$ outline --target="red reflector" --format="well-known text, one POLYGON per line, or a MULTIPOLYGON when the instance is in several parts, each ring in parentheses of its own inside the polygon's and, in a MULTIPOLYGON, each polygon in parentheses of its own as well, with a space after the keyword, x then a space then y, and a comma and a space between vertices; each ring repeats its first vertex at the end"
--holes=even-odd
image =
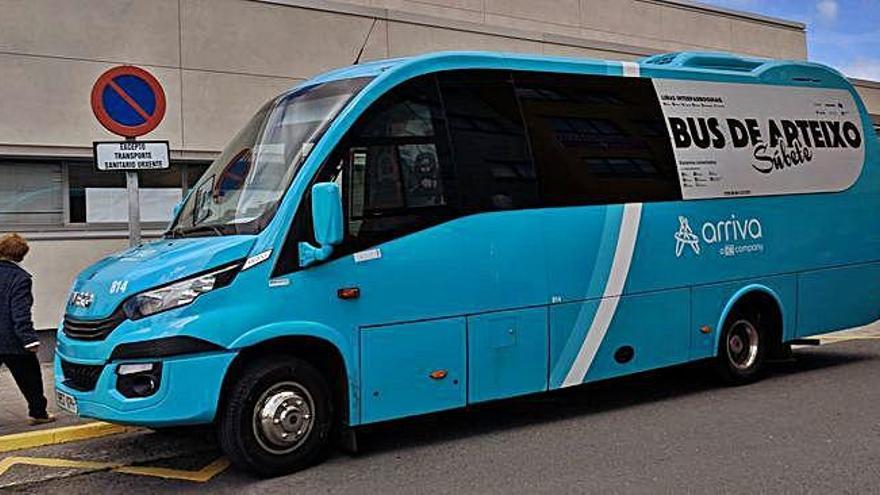
POLYGON ((356 287, 349 288, 342 288, 338 289, 337 294, 340 299, 355 299, 359 298, 360 294, 360 289, 356 287))
POLYGON ((446 378, 447 374, 448 376, 447 370, 436 370, 432 372, 431 372, 429 376, 433 379, 437 380, 446 378))

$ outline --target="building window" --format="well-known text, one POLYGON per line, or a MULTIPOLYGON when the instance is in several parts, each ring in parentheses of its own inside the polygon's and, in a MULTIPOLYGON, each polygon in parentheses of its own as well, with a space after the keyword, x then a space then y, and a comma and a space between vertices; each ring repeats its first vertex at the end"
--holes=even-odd
POLYGON ((0 160, 0 226, 7 225, 18 228, 27 225, 45 226, 50 225, 60 225, 64 219, 64 213, 62 199, 63 179, 61 163, 6 160, 0 160))
MULTIPOLYGON (((0 159, 0 226, 12 226, 19 231, 66 228, 124 228, 127 221, 128 202, 125 175, 119 172, 98 172, 90 160, 20 160, 0 159)), ((195 183, 208 166, 204 163, 173 163, 169 170, 139 173, 141 219, 147 228, 162 228, 170 218, 173 207, 189 187, 195 183)))
MULTIPOLYGON (((78 224, 121 224, 127 221, 128 210, 126 182, 124 173, 101 172, 96 170, 91 163, 68 163, 68 174, 69 223, 78 224)), ((183 192, 189 183, 190 175, 200 174, 206 169, 204 165, 173 164, 168 170, 139 172, 139 193, 141 208, 141 220, 145 223, 167 223, 170 219, 174 205, 182 199, 183 192)))

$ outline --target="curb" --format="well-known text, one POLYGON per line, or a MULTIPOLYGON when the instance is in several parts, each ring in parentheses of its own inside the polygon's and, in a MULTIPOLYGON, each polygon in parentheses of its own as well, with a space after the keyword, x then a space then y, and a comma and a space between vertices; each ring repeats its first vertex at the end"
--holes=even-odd
POLYGON ((138 428, 118 425, 102 422, 92 422, 79 425, 39 430, 0 436, 0 453, 42 446, 61 444, 76 441, 104 437, 138 430, 138 428))

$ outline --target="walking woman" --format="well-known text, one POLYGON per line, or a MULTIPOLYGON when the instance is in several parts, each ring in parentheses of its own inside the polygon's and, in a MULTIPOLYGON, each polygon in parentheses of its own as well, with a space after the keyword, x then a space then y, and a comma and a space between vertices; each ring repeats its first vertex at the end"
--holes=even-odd
POLYGON ((36 353, 40 344, 34 329, 31 313, 33 302, 31 275, 19 265, 29 250, 27 243, 24 238, 16 234, 8 234, 0 237, 0 365, 6 365, 28 403, 30 422, 33 425, 51 422, 56 419, 47 412, 47 401, 44 395, 41 369, 36 353))

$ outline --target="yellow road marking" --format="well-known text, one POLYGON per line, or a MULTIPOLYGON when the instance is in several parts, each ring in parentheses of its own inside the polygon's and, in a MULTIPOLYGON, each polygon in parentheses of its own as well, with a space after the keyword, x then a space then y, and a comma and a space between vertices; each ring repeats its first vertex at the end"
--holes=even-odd
POLYGON ((79 461, 75 460, 51 458, 11 456, 0 460, 0 475, 4 474, 12 467, 16 465, 28 465, 59 468, 69 468, 95 471, 109 469, 120 466, 118 463, 113 463, 89 461, 79 461))
POLYGON ((225 470, 230 466, 230 462, 224 457, 220 457, 200 470, 193 471, 164 468, 140 466, 128 466, 116 468, 112 471, 135 475, 157 477, 167 479, 183 480, 203 483, 208 481, 225 470))
POLYGON ((114 463, 91 461, 83 461, 55 458, 11 456, 0 460, 0 477, 15 465, 26 465, 57 468, 69 468, 90 471, 96 471, 109 470, 115 472, 133 475, 146 476, 205 483, 228 468, 231 463, 224 457, 220 457, 201 469, 193 471, 143 466, 125 466, 118 463, 114 463))
POLYGON ((42 446, 51 445, 124 433, 138 430, 137 428, 118 425, 102 422, 91 422, 84 424, 57 428, 43 429, 8 435, 0 436, 0 453, 42 446))

